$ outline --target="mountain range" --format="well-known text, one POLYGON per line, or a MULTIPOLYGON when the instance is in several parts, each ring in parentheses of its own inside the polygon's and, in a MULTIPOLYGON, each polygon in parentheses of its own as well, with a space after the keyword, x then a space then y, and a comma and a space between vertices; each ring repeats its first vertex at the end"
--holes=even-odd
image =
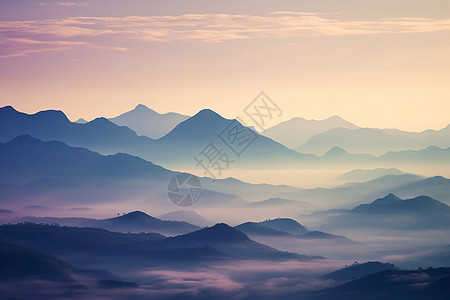
POLYGON ((286 218, 277 218, 279 219, 267 220, 260 222, 247 222, 234 227, 252 237, 255 236, 277 237, 284 238, 309 239, 335 239, 351 241, 345 237, 322 232, 318 231, 311 231, 296 221, 292 219, 286 218))
MULTIPOLYGON (((382 198, 379 198, 367 204, 362 204, 350 209, 333 210, 313 213, 323 221, 321 225, 326 228, 371 228, 381 230, 443 230, 450 227, 450 206, 437 200, 427 196, 420 196, 410 199, 402 199, 391 193, 382 198)), ((306 216, 301 216, 303 220, 306 216)))
POLYGON ((186 248, 202 246, 211 247, 220 251, 231 255, 237 259, 258 259, 281 260, 287 260, 291 259, 298 260, 312 260, 321 257, 310 257, 293 253, 283 252, 257 242, 253 241, 243 232, 224 223, 220 223, 188 234, 172 237, 156 242, 157 247, 162 249, 181 248, 186 248))
MULTIPOLYGON (((214 258, 219 260, 232 257, 238 259, 287 260, 291 259, 300 260, 312 260, 321 258, 284 252, 256 242, 240 231, 225 224, 217 224, 211 227, 202 229, 185 234, 167 238, 163 236, 153 233, 128 234, 112 232, 102 229, 88 228, 66 227, 51 225, 41 225, 27 223, 14 225, 0 225, 0 237, 39 251, 45 251, 53 255, 57 255, 61 257, 78 257, 78 254, 85 254, 80 259, 79 265, 84 265, 83 261, 89 261, 95 257, 110 260, 123 259, 117 264, 122 266, 125 261, 141 261, 145 258, 144 264, 149 266, 156 263, 161 263, 173 260, 183 262, 187 264, 214 258)), ((99 261, 94 267, 103 267, 103 263, 99 261)))
POLYGON ((200 227, 191 224, 184 221, 173 221, 163 220, 151 216, 141 211, 130 212, 130 213, 112 218, 99 220, 86 218, 67 218, 45 217, 24 217, 16 220, 20 222, 29 222, 39 224, 59 224, 60 226, 83 227, 88 227, 104 229, 116 232, 130 233, 156 233, 164 235, 175 235, 188 233, 200 229, 200 227))
POLYGON ((331 279, 339 281, 347 281, 356 279, 364 277, 380 272, 388 270, 401 270, 397 266, 387 263, 383 263, 376 261, 371 262, 359 263, 356 262, 351 265, 335 271, 322 275, 321 278, 327 279, 331 279))
POLYGON ((6 142, 17 136, 27 134, 44 141, 55 140, 64 142, 71 146, 82 147, 104 154, 113 154, 121 152, 137 156, 165 166, 179 167, 182 165, 196 168, 194 157, 202 158, 201 152, 211 144, 229 157, 220 156, 222 162, 227 163, 220 168, 229 167, 230 164, 238 160, 240 166, 251 165, 261 167, 291 163, 314 156, 301 154, 288 148, 241 125, 238 121, 225 119, 213 111, 206 109, 199 112, 194 116, 180 123, 166 135, 156 140, 143 136, 139 136, 126 126, 119 126, 104 118, 98 118, 85 124, 73 123, 60 111, 44 111, 30 115, 16 111, 11 106, 0 108, 0 141, 6 142))
MULTIPOLYGON (((0 192, 3 201, 10 201, 19 207, 30 205, 68 205, 72 203, 111 203, 128 199, 130 204, 149 200, 154 204, 169 205, 166 194, 167 182, 177 173, 163 168, 140 158, 125 154, 105 156, 85 149, 72 147, 58 141, 44 142, 28 136, 20 136, 7 143, 0 143, 0 161, 2 165, 0 172, 0 192)), ((426 179, 412 174, 387 175, 368 182, 349 184, 329 189, 300 189, 283 185, 255 184, 246 183, 232 178, 222 179, 201 178, 203 190, 202 201, 198 205, 203 207, 212 206, 225 206, 242 207, 246 205, 250 208, 256 209, 280 206, 298 211, 311 212, 315 206, 342 206, 380 196, 384 193, 394 192, 404 197, 412 197, 424 194, 446 201, 450 186, 450 180, 440 177, 426 179), (260 200, 268 196, 274 199, 260 200), (246 202, 241 197, 254 201, 246 202)))
POLYGON ((280 142, 290 148, 295 149, 303 145, 311 138, 316 135, 336 128, 357 129, 359 127, 345 120, 338 116, 334 116, 323 120, 308 120, 303 118, 297 117, 281 123, 265 130, 262 134, 268 137, 280 142))
POLYGON ((450 147, 450 124, 441 130, 427 130, 420 133, 408 132, 397 130, 387 130, 372 128, 361 128, 357 129, 339 128, 335 128, 311 137, 307 142, 294 149, 300 152, 321 155, 325 153, 333 147, 339 147, 356 154, 363 154, 365 153, 380 156, 390 151, 419 150, 432 146, 442 148, 446 148, 450 147))
MULTIPOLYGON (((75 147, 82 147, 105 155, 120 153, 131 154, 170 168, 197 168, 209 177, 221 177, 227 168, 256 168, 260 169, 281 168, 296 168, 331 167, 374 165, 390 165, 394 163, 414 165, 433 164, 441 164, 450 161, 450 149, 442 149, 434 146, 419 150, 407 150, 387 153, 380 157, 375 157, 369 154, 358 154, 359 152, 348 153, 341 144, 328 143, 324 149, 322 158, 315 155, 299 153, 242 125, 238 121, 226 119, 211 110, 205 109, 175 126, 170 132, 158 139, 138 135, 128 127, 119 126, 104 118, 98 118, 85 124, 73 123, 60 111, 43 111, 30 115, 18 112, 9 106, 0 109, 0 142, 7 142, 17 136, 27 134, 44 141, 58 140, 75 147), (209 152, 217 155, 212 158, 204 155, 209 152)), ((426 133, 436 140, 442 138, 447 141, 445 130, 441 133, 426 133)), ((390 145, 392 141, 387 141, 384 145, 390 145)), ((355 129, 370 132, 368 129, 355 129)), ((349 138, 352 142, 356 137, 349 138)), ((397 137, 392 136, 396 141, 397 137)), ((366 137, 371 138, 370 134, 366 137)))
POLYGON ((450 191, 450 180, 440 176, 425 178, 421 176, 410 174, 403 174, 401 175, 387 175, 365 182, 350 182, 339 186, 326 189, 324 188, 304 189, 300 191, 285 193, 281 193, 281 197, 290 199, 301 200, 306 200, 320 207, 348 208, 353 207, 357 204, 362 204, 390 193, 394 193, 402 197, 416 197, 424 194, 434 198, 441 199, 445 204, 450 204, 450 199, 447 198, 450 191))
POLYGON ((380 198, 368 204, 363 204, 356 207, 351 211, 352 213, 369 214, 377 214, 385 216, 388 215, 416 215, 420 216, 431 215, 438 216, 442 214, 446 214, 450 217, 450 206, 447 205, 430 197, 425 196, 421 196, 410 199, 403 200, 391 193, 383 198, 380 198))
MULTIPOLYGON (((120 202, 127 198, 129 205, 150 201, 153 205, 172 207, 167 198, 167 185, 169 181, 177 172, 170 171, 138 157, 122 153, 106 156, 81 148, 71 147, 59 141, 44 142, 26 135, 13 138, 9 143, 0 143, 0 162, 2 166, 0 170, 0 188, 1 202, 13 203, 18 206, 33 205, 67 206, 76 203, 89 203, 94 204, 120 202)), ((247 203, 238 196, 212 191, 204 188, 199 206, 236 205, 247 203)))
POLYGON ((384 176, 391 175, 402 175, 406 173, 399 170, 395 168, 379 168, 375 169, 358 169, 352 170, 341 175, 335 179, 341 181, 354 182, 363 182, 373 180, 384 176))

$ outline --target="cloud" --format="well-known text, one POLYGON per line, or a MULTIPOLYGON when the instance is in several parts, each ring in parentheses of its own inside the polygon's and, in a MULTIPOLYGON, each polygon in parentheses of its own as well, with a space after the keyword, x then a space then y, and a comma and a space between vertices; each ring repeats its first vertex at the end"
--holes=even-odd
MULTIPOLYGON (((218 14, 187 14, 172 16, 136 16, 114 17, 73 17, 58 19, 19 21, 6 21, 0 22, 0 39, 16 43, 18 38, 37 41, 35 52, 31 47, 26 51, 21 51, 16 55, 9 56, 25 55, 29 53, 46 51, 43 45, 47 44, 49 51, 72 48, 69 43, 52 47, 50 43, 74 42, 73 46, 86 42, 89 38, 96 37, 95 43, 91 40, 86 46, 101 46, 101 41, 108 38, 113 38, 116 44, 112 49, 123 49, 126 44, 131 41, 139 43, 185 41, 196 41, 208 43, 219 43, 234 40, 258 39, 297 38, 308 36, 334 36, 384 34, 404 34, 450 30, 450 19, 403 18, 368 21, 349 21, 332 18, 327 14, 308 12, 277 11, 262 15, 218 14)), ((48 2, 54 5, 72 6, 73 2, 48 2)))
POLYGON ((191 270, 187 271, 181 270, 150 270, 143 273, 147 276, 159 278, 159 285, 165 288, 181 290, 182 289, 201 289, 210 288, 219 290, 230 291, 238 290, 243 288, 242 284, 234 281, 226 274, 213 270, 200 269, 196 270, 191 270))
POLYGON ((84 42, 52 41, 40 41, 23 38, 10 38, 8 39, 4 39, 0 41, 0 58, 4 58, 20 56, 26 56, 31 53, 68 50, 76 46, 85 45, 88 43, 84 42))
POLYGON ((37 5, 44 6, 82 6, 82 7, 91 5, 89 4, 91 3, 83 2, 77 2, 79 3, 73 2, 55 1, 51 2, 43 2, 37 3, 37 5))
POLYGON ((278 294, 305 292, 330 287, 337 283, 332 280, 322 280, 315 278, 310 274, 321 274, 334 269, 337 262, 331 261, 311 262, 287 261, 279 262, 257 261, 238 261, 223 263, 212 263, 207 266, 190 267, 188 271, 184 269, 170 269, 150 268, 139 272, 138 277, 149 283, 141 287, 160 293, 178 294, 185 293, 192 295, 204 295, 208 291, 214 291, 214 294, 229 294, 225 299, 231 299, 230 295, 236 296, 253 295, 249 298, 259 299, 258 295, 275 295, 271 298, 276 299, 278 294))
POLYGON ((287 11, 274 11, 267 14, 272 15, 302 15, 307 16, 324 15, 341 14, 338 12, 305 12, 287 11))

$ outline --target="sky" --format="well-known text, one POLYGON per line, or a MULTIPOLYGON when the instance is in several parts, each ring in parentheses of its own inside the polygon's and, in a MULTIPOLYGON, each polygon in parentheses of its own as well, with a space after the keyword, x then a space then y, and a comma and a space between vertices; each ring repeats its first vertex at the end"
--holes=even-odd
POLYGON ((88 120, 101 116, 114 117, 141 103, 161 113, 173 111, 191 116, 203 108, 210 108, 225 117, 232 118, 241 114, 244 108, 263 90, 284 111, 279 121, 299 116, 309 119, 320 119, 338 115, 360 126, 422 131, 428 128, 439 129, 450 123, 450 4, 449 0, 339 0, 278 0, 223 1, 213 0, 112 0, 60 1, 0 0, 0 106, 12 105, 18 110, 31 113, 46 109, 61 109, 73 120, 83 117, 88 120))

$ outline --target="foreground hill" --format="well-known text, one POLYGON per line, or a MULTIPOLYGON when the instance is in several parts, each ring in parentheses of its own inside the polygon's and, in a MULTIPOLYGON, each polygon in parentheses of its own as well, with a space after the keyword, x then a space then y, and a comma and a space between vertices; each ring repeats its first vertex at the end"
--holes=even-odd
POLYGON ((72 275, 76 269, 69 264, 61 260, 49 255, 35 251, 31 249, 9 243, 3 240, 0 240, 0 277, 2 281, 21 280, 46 280, 62 282, 75 282, 75 281, 72 275))
POLYGON ((1 282, 0 287, 0 292, 3 299, 90 299, 96 294, 104 294, 106 290, 111 290, 137 288, 137 284, 133 282, 125 282, 120 280, 114 275, 108 271, 102 270, 79 269, 68 263, 60 259, 46 253, 29 248, 17 245, 6 240, 0 239, 0 278, 1 282))
POLYGON ((212 258, 223 259, 226 255, 209 247, 200 247, 188 249, 174 249, 162 250, 155 247, 155 242, 165 239, 165 237, 154 233, 128 234, 112 232, 103 229, 89 228, 66 227, 51 225, 20 224, 16 225, 0 225, 0 238, 7 239, 15 243, 60 257, 78 266, 85 268, 94 268, 107 269, 115 271, 134 266, 137 264, 143 266, 151 266, 157 263, 165 263, 173 261, 180 261, 188 263, 212 258))

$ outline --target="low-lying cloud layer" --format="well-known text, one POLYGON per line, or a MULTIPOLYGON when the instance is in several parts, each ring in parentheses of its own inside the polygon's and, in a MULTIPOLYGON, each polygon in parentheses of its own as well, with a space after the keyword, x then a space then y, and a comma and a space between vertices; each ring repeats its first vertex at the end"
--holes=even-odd
POLYGON ((150 284, 141 286, 150 290, 168 295, 183 293, 193 297, 208 294, 208 291, 225 295, 229 295, 230 299, 245 299, 251 295, 276 295, 280 294, 304 292, 322 289, 337 284, 332 280, 322 280, 313 276, 339 267, 341 263, 330 260, 317 262, 304 262, 292 261, 278 262, 256 261, 244 261, 230 262, 226 264, 217 264, 206 267, 190 268, 190 270, 180 269, 150 269, 140 272, 138 276, 150 284))

